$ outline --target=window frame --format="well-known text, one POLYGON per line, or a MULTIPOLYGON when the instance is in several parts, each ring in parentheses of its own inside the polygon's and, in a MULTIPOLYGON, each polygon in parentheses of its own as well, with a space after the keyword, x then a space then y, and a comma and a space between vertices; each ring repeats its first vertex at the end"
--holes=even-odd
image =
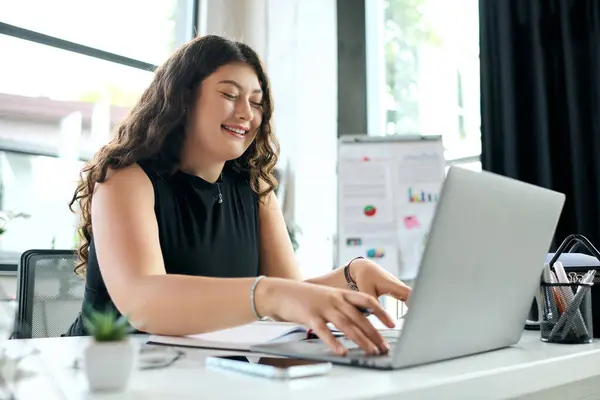
MULTIPOLYGON (((103 60, 134 68, 150 71, 154 71, 158 66, 138 59, 88 46, 75 42, 63 39, 36 31, 9 24, 4 22, 0 18, 0 35, 6 35, 52 47, 103 60)), ((199 4, 202 0, 182 0, 182 7, 186 9, 184 21, 178 21, 175 25, 175 34, 178 39, 176 45, 180 45, 187 41, 192 39, 198 31, 198 26, 199 20, 198 16, 199 4), (179 22, 185 22, 180 25, 179 22)))

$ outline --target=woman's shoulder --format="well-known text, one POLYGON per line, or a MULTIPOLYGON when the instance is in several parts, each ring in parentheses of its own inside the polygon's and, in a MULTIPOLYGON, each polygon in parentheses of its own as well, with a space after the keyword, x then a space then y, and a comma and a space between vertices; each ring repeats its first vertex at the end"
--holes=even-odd
POLYGON ((128 166, 116 169, 117 168, 108 167, 106 175, 105 182, 114 182, 114 184, 121 184, 150 183, 152 173, 139 163, 134 163, 128 166))
POLYGON ((153 192, 153 178, 139 164, 135 163, 125 167, 116 169, 108 167, 105 178, 102 182, 96 183, 95 192, 100 191, 108 192, 120 196, 126 196, 133 193, 137 196, 147 193, 149 194, 153 192))
POLYGON ((143 215, 142 219, 147 216, 146 212, 154 207, 155 203, 155 190, 147 176, 138 165, 133 164, 129 166, 121 168, 109 168, 104 179, 95 184, 92 200, 93 219, 102 216, 102 218, 111 218, 108 216, 131 214, 139 213, 138 216, 143 215))

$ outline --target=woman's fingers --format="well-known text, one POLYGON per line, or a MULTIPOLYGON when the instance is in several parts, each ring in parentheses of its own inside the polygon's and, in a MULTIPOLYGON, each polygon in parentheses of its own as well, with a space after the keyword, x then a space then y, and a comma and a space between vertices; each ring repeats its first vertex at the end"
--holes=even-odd
POLYGON ((376 298, 359 292, 346 291, 344 295, 347 300, 354 305, 367 309, 373 314, 385 325, 390 328, 395 327, 395 323, 379 303, 376 298))
POLYGON ((389 294, 396 299, 402 301, 406 301, 410 296, 412 292, 412 289, 401 282, 391 282, 390 288, 388 291, 389 294))
POLYGON ((324 320, 320 319, 315 322, 311 326, 314 332, 318 337, 321 340, 327 345, 337 354, 342 356, 347 353, 347 349, 340 343, 336 339, 329 328, 324 320))
POLYGON ((412 292, 412 289, 397 278, 390 274, 389 278, 382 283, 381 291, 386 294, 390 295, 396 299, 402 301, 406 301, 410 296, 412 292))
MULTIPOLYGON (((367 336, 357 324, 356 320, 349 317, 341 310, 335 310, 330 318, 331 322, 341 331, 343 332, 346 337, 355 343, 360 347, 368 354, 376 354, 381 353, 377 345, 367 336)), ((365 318, 359 314, 360 318, 365 318)))
POLYGON ((340 305, 340 310, 348 317, 361 332, 361 333, 369 342, 376 346, 378 353, 385 354, 389 351, 389 346, 383 337, 368 319, 354 306, 348 303, 340 305))

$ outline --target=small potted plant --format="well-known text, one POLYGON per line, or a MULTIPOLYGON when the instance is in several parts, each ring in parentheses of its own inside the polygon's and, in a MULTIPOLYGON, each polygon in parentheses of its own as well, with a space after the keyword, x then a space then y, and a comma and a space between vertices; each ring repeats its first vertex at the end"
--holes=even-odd
POLYGON ((103 312, 90 310, 84 318, 85 329, 92 338, 84 351, 84 367, 90 388, 94 391, 116 391, 126 387, 131 375, 137 364, 138 347, 135 341, 130 339, 129 334, 132 330, 125 316, 118 317, 114 310, 103 312))

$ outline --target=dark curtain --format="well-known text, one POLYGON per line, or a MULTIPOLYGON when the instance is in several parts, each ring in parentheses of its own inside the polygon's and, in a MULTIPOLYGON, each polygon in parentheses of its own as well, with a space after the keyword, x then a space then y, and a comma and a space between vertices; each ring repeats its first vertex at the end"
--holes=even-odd
POLYGON ((596 247, 600 246, 600 88, 600 0, 480 0, 480 42, 482 137, 482 165, 483 169, 565 193, 567 198, 556 233, 553 248, 571 233, 580 233, 589 238, 596 247))

